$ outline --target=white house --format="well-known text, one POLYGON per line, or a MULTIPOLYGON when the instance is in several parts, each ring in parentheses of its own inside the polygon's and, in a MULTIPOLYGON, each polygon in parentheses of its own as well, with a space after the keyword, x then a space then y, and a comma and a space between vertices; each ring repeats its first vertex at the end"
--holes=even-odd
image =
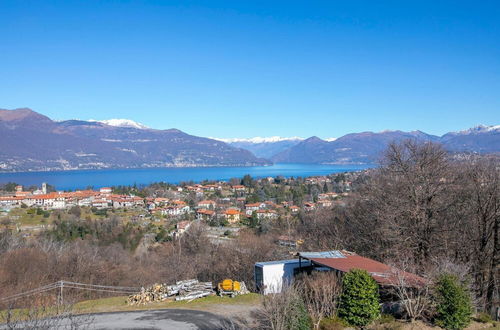
POLYGON ((260 210, 256 211, 257 218, 261 220, 264 219, 274 219, 278 218, 278 214, 275 211, 271 210, 260 210))
POLYGON ((263 209, 266 207, 266 204, 262 202, 259 202, 255 203, 245 204, 245 213, 248 215, 252 215, 253 212, 258 210, 263 209))
POLYGON ((190 207, 186 205, 185 206, 179 205, 181 206, 170 206, 163 209, 162 209, 161 213, 164 215, 177 216, 188 213, 190 211, 190 207))
POLYGON ((99 192, 102 194, 111 194, 112 192, 112 188, 108 187, 104 187, 100 188, 99 192))

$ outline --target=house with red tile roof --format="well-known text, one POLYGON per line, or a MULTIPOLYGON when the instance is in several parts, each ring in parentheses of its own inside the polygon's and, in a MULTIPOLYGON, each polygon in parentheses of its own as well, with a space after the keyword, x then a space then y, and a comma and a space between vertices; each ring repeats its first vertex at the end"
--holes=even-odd
POLYGON ((199 202, 198 201, 197 206, 198 208, 207 209, 215 209, 215 208, 217 204, 215 201, 211 200, 203 200, 199 202))
POLYGON ((234 224, 239 222, 241 218, 241 213, 239 209, 234 208, 230 208, 228 209, 227 209, 220 214, 220 217, 225 219, 226 220, 231 224, 234 224))
POLYGON ((208 221, 215 217, 215 212, 214 210, 204 209, 199 209, 196 211, 197 219, 197 220, 208 221))

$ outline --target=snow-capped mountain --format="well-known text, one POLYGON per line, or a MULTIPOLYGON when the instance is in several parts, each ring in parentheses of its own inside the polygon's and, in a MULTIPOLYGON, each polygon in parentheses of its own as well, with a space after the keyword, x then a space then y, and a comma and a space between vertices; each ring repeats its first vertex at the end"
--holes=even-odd
POLYGON ((272 143, 286 141, 301 141, 305 139, 301 137, 287 137, 273 136, 271 137, 264 137, 242 138, 211 138, 213 139, 221 141, 228 143, 236 143, 240 142, 255 143, 272 143))
POLYGON ((463 152, 488 153, 500 153, 500 125, 492 126, 479 125, 473 128, 457 132, 451 132, 441 136, 430 135, 420 131, 405 132, 401 131, 388 130, 376 133, 372 132, 365 132, 348 134, 332 141, 322 140, 316 137, 309 138, 271 157, 274 162, 293 163, 303 162, 308 163, 372 163, 376 162, 389 143, 411 139, 423 142, 428 141, 441 143, 447 151, 459 153, 463 152))
POLYGON ((30 109, 0 110, 0 171, 60 170, 67 169, 132 168, 188 166, 245 166, 268 165, 269 161, 257 158, 249 151, 232 147, 223 142, 190 135, 176 129, 144 129, 145 126, 129 120, 88 121, 78 120, 55 121, 30 109))
POLYGON ((486 125, 478 125, 478 126, 465 130, 457 132, 451 132, 442 136, 439 142, 446 146, 448 150, 455 151, 462 151, 467 150, 482 153, 500 152, 500 125, 484 126, 486 125))
POLYGON ((500 132, 500 125, 493 125, 489 126, 480 124, 474 127, 470 128, 469 129, 460 131, 447 133, 446 135, 461 135, 478 134, 492 132, 500 132))
POLYGON ((108 120, 88 120, 91 122, 99 122, 108 125, 116 127, 134 128, 139 129, 146 129, 150 128, 142 124, 129 119, 110 119, 108 120))

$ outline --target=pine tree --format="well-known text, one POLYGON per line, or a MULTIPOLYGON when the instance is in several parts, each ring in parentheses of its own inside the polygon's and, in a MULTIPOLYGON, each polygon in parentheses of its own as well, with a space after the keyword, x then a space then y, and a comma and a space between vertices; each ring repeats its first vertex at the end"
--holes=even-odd
POLYGON ((345 274, 342 279, 343 291, 340 299, 340 303, 338 312, 339 316, 351 325, 356 326, 365 326, 380 316, 380 312, 378 286, 374 280, 366 271, 362 270, 354 269, 345 274))
POLYGON ((446 329, 452 329, 452 330, 465 328, 470 322, 472 314, 472 304, 470 295, 468 289, 460 282, 456 276, 449 274, 444 274, 439 277, 435 287, 435 292, 436 310, 437 314, 435 324, 446 329))

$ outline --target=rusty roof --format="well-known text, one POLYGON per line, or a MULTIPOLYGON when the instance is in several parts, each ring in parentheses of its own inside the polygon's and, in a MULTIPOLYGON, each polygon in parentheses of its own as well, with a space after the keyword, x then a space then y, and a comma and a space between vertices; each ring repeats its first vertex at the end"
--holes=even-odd
POLYGON ((344 257, 336 258, 306 258, 319 265, 343 272, 347 272, 353 269, 359 269, 367 271, 374 279, 377 282, 382 285, 397 285, 402 280, 404 280, 405 286, 422 286, 426 281, 425 279, 417 275, 400 270, 372 259, 353 254, 349 255, 344 254, 344 257))

